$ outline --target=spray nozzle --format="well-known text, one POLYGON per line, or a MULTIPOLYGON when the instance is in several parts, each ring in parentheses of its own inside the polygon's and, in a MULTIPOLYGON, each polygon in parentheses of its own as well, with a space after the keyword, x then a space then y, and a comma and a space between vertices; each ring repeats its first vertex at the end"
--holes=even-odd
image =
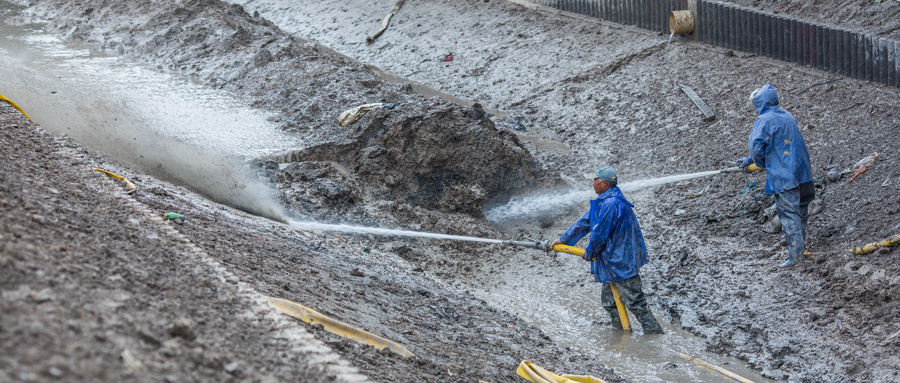
POLYGON ((503 243, 512 245, 532 248, 548 252, 552 250, 551 241, 541 241, 527 237, 523 237, 529 241, 511 241, 513 240, 504 241, 503 243))

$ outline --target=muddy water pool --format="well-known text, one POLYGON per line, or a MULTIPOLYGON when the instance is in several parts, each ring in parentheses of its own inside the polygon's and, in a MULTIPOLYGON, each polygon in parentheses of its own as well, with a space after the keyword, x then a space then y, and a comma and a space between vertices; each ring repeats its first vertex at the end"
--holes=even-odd
POLYGON ((46 130, 58 135, 66 134, 85 146, 102 152, 117 151, 114 147, 128 146, 129 151, 120 155, 149 155, 142 143, 148 133, 191 145, 247 158, 254 158, 305 146, 300 137, 286 134, 268 119, 270 114, 246 106, 246 102, 229 94, 148 68, 125 62, 117 56, 108 56, 94 47, 65 44, 57 38, 33 29, 34 24, 16 25, 0 24, 3 36, 0 40, 0 76, 3 80, 1 92, 14 101, 46 130))

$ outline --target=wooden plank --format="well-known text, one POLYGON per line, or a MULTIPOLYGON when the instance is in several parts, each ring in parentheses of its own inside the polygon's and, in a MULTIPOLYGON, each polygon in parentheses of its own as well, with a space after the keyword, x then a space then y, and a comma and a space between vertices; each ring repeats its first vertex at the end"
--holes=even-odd
POLYGON ((682 90, 693 102, 696 106, 700 109, 704 116, 706 121, 709 121, 715 119, 715 114, 701 98, 697 94, 693 89, 687 86, 679 84, 682 90))

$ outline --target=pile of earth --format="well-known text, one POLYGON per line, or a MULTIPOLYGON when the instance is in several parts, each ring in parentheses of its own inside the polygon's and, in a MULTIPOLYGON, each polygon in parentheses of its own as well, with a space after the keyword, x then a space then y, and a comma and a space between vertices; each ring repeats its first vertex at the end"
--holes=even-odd
POLYGON ((389 214, 368 212, 359 205, 370 202, 385 201, 412 204, 443 212, 479 215, 487 198, 502 199, 527 190, 552 184, 554 180, 542 171, 514 135, 497 128, 482 114, 439 99, 428 99, 413 93, 408 85, 387 84, 362 65, 307 40, 285 34, 263 18, 249 16, 242 8, 208 0, 170 6, 96 3, 42 2, 31 8, 37 18, 49 20, 46 29, 62 33, 65 38, 97 44, 102 49, 115 51, 127 58, 150 63, 255 100, 252 105, 281 112, 276 117, 286 131, 303 136, 312 146, 278 156, 274 159, 292 163, 284 169, 275 169, 273 164, 258 164, 282 192, 283 198, 299 214, 316 218, 355 217, 358 222, 373 220, 373 215, 389 214), (375 109, 350 127, 339 126, 337 117, 343 111, 359 105, 380 102, 396 104, 393 109, 375 109))

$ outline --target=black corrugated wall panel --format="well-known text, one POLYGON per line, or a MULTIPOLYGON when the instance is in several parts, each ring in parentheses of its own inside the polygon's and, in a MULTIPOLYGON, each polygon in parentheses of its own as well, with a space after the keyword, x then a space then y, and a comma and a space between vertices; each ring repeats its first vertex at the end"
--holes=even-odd
MULTIPOLYGON (((733 4, 708 0, 696 0, 694 38, 712 45, 766 56, 789 62, 810 66, 831 73, 900 87, 900 41, 890 40, 829 26, 806 22, 744 8, 733 4)), ((656 32, 669 34, 669 12, 676 10, 687 10, 688 0, 537 0, 541 4, 563 10, 587 15, 627 25, 634 25, 656 32)))

